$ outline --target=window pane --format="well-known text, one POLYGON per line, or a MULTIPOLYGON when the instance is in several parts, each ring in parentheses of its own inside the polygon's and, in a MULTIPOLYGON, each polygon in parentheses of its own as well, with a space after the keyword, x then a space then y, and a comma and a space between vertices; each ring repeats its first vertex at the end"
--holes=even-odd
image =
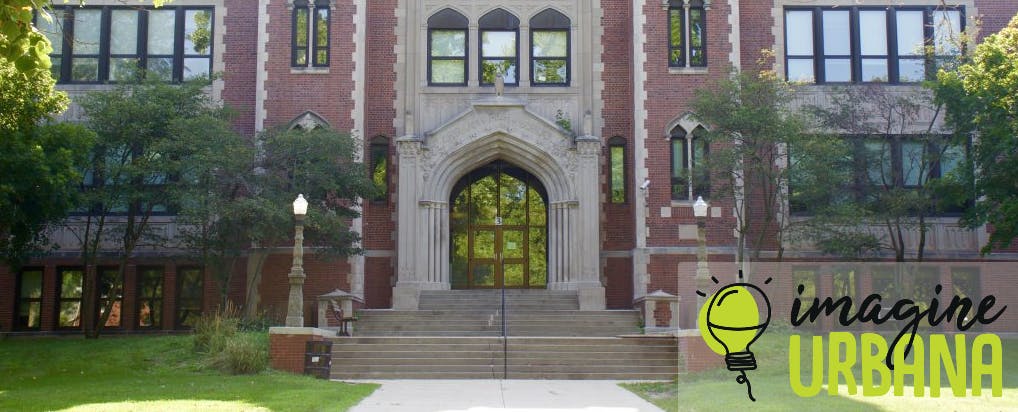
POLYGON ((941 155, 940 162, 940 176, 948 176, 954 173, 961 166, 964 159, 965 153, 964 147, 957 145, 954 145, 947 147, 941 155))
POLYGON ((148 55, 170 55, 174 53, 175 10, 149 10, 148 29, 148 55))
POLYGON ((438 57, 463 57, 466 53, 466 32, 461 30, 433 30, 431 33, 431 56, 438 57))
POLYGON ((885 142, 875 141, 868 141, 864 143, 864 162, 866 166, 867 176, 870 184, 879 185, 893 185, 893 179, 891 165, 891 148, 889 144, 885 142))
POLYGON ((703 9, 695 8, 691 8, 689 11, 689 29, 690 47, 699 49, 703 47, 703 36, 705 21, 704 23, 703 9))
POLYGON ((482 33, 482 57, 516 57, 516 31, 486 31, 482 33))
POLYGON ((72 81, 98 81, 98 58, 74 58, 72 62, 72 81))
POLYGON ((110 70, 109 77, 110 80, 115 81, 122 80, 130 78, 132 74, 136 72, 138 68, 138 58, 111 58, 109 70, 110 70))
POLYGON ((81 301, 75 301, 71 302, 61 302, 59 306, 59 320, 58 327, 76 327, 80 326, 81 316, 80 309, 81 305, 81 301))
POLYGON ((496 73, 503 73, 505 83, 510 84, 516 83, 516 65, 514 60, 486 60, 482 62, 482 82, 489 84, 495 82, 496 73))
POLYGON ((896 14, 897 32, 897 46, 899 55, 923 55, 924 37, 923 16, 924 12, 920 11, 898 11, 896 14))
POLYGON ((824 62, 825 68, 824 75, 827 82, 851 82, 851 59, 825 59, 824 62))
POLYGON ((41 298, 42 278, 42 271, 26 271, 21 274, 21 284, 19 297, 22 299, 28 298, 37 299, 41 298))
POLYGON ((539 83, 562 84, 567 82, 567 67, 566 60, 533 60, 534 70, 534 82, 539 83))
POLYGON ((921 59, 899 59, 899 81, 904 82, 918 82, 925 79, 925 61, 921 59))
POLYGON ((101 24, 101 10, 95 9, 80 9, 75 12, 74 31, 74 42, 72 46, 75 54, 79 55, 99 53, 99 47, 101 24))
POLYGON ((670 31, 669 35, 670 39, 670 45, 674 48, 682 48, 684 43, 684 31, 683 26, 684 14, 684 10, 680 8, 673 8, 669 10, 669 27, 670 31))
POLYGON ((798 82, 811 82, 815 81, 813 62, 813 59, 788 59, 787 76, 787 81, 798 82))
POLYGON ((184 54, 210 55, 211 51, 212 31, 212 12, 209 10, 186 10, 185 15, 184 54))
POLYGON ((924 146, 922 142, 906 141, 902 142, 901 153, 901 159, 903 179, 904 185, 909 186, 917 186, 921 183, 923 175, 926 172, 923 166, 924 146))
POLYGON ((309 24, 309 11, 305 8, 295 8, 296 18, 296 26, 293 33, 294 39, 294 43, 299 47, 304 47, 308 46, 308 38, 307 36, 309 24))
POLYGON ((960 12, 956 10, 938 10, 933 12, 934 37, 935 55, 954 55, 959 53, 960 47, 961 19, 960 12))
POLYGON ((684 175, 685 163, 685 158, 686 154, 685 149, 685 139, 673 138, 671 141, 671 163, 672 177, 681 177, 684 175))
POLYGON ((886 11, 881 11, 864 10, 859 12, 860 53, 863 55, 887 55, 887 28, 886 11))
POLYGON ((110 54, 137 54, 138 14, 137 10, 128 10, 116 9, 111 11, 111 17, 110 54))
POLYGON ((61 281, 60 298, 81 298, 82 294, 82 290, 83 272, 76 270, 61 271, 61 281))
POLYGON ((184 72, 183 74, 185 79, 208 75, 210 71, 210 58, 184 58, 184 72))
POLYGON ((621 203, 625 202, 624 157, 625 150, 624 146, 610 146, 610 153, 611 181, 611 203, 621 203))
POLYGON ((862 67, 861 80, 867 82, 874 82, 887 81, 888 77, 888 68, 887 59, 862 59, 862 67))
POLYGON ((57 55, 62 54, 63 36, 63 31, 62 27, 64 16, 63 11, 57 10, 50 11, 51 21, 47 22, 45 18, 41 14, 37 19, 37 28, 48 38, 52 45, 53 49, 52 54, 57 55))
POLYGON ((19 304, 18 315, 18 326, 22 328, 31 328, 33 329, 41 327, 41 302, 23 302, 19 304))
POLYGON ((298 48, 294 49, 295 59, 295 64, 299 66, 307 66, 307 61, 308 53, 307 55, 308 48, 304 47, 305 48, 298 48))
POLYGON ((535 31, 533 34, 533 57, 564 57, 568 55, 568 37, 566 32, 562 31, 535 31))
POLYGON ((314 34, 315 38, 316 46, 327 46, 329 43, 328 29, 329 11, 328 7, 320 7, 315 9, 315 30, 314 34))
POLYGON ((465 82, 465 67, 463 59, 456 59, 452 60, 432 60, 431 75, 431 83, 453 83, 457 84, 465 82))
POLYGON ((847 55, 851 54, 850 45, 849 11, 845 10, 825 10, 823 13, 823 30, 824 54, 829 55, 847 55))
POLYGON ((147 61, 147 68, 149 72, 148 75, 153 76, 158 79, 168 81, 172 79, 173 58, 154 58, 150 57, 147 61))
POLYGON ((387 175, 388 169, 387 165, 388 161, 388 148, 387 144, 371 144, 371 163, 372 167, 371 174, 372 183, 374 184, 376 192, 375 200, 385 200, 388 189, 388 182, 387 175))
POLYGON ((785 35, 787 46, 786 55, 792 56, 795 55, 813 55, 813 13, 810 11, 786 11, 786 30, 785 35))

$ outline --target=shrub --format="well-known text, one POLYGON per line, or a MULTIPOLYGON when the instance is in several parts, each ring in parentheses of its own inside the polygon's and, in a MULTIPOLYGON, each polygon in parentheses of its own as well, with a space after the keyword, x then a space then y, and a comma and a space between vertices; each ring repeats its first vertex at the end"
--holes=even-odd
POLYGON ((256 374, 266 369, 268 365, 268 352, 267 345, 261 334, 250 333, 236 335, 227 339, 223 348, 220 352, 211 354, 207 361, 208 365, 222 372, 235 375, 246 374, 256 374))
POLYGON ((196 323, 194 329, 195 334, 194 339, 194 347, 196 351, 212 354, 220 352, 224 349, 228 340, 236 335, 239 329, 239 318, 231 316, 229 312, 230 308, 229 306, 224 310, 202 315, 196 323))

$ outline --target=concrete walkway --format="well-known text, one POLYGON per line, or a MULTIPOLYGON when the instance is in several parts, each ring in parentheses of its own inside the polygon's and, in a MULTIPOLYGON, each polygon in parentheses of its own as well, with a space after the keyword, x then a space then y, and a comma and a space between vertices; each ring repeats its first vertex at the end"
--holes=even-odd
POLYGON ((379 380, 375 381, 355 381, 381 383, 381 387, 351 410, 351 412, 493 412, 497 411, 528 412, 661 412, 659 408, 617 385, 617 381, 517 380, 379 380))

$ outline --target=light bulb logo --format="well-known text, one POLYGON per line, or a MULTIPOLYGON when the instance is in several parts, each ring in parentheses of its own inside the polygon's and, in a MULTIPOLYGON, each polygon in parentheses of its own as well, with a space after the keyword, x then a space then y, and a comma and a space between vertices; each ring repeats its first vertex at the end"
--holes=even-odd
MULTIPOLYGON (((755 402, 750 382, 745 371, 757 369, 756 359, 748 347, 759 338, 770 322, 771 309, 768 297, 759 287, 750 283, 739 282, 724 286, 706 300, 698 315, 698 324, 701 334, 708 346, 715 352, 724 356, 727 370, 739 372, 736 381, 747 386, 748 397, 755 402)), ((702 291, 696 291, 699 295, 707 297, 702 291)), ((772 279, 768 278, 764 284, 769 284, 772 279)), ((716 278, 710 277, 715 283, 719 283, 716 278)), ((739 279, 744 278, 741 269, 739 279)))

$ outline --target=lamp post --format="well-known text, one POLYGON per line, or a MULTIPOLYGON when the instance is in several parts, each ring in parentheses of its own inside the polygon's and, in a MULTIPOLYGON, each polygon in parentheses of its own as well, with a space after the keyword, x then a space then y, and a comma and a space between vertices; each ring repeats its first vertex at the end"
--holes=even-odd
MULTIPOLYGON (((706 235, 705 231, 707 214, 709 206, 702 198, 702 196, 698 196, 693 206, 693 211, 697 221, 697 238, 698 242, 697 257, 697 266, 696 277, 698 290, 703 290, 708 286, 707 280, 710 276, 707 260, 708 258, 706 247, 706 235)), ((698 307, 702 306, 703 302, 698 302, 698 307)), ((698 297, 701 301, 704 297, 698 297)))
POLYGON ((304 221, 307 211, 308 203, 301 193, 297 198, 293 203, 293 210, 295 218, 295 241, 293 253, 293 263, 288 277, 289 281, 289 296, 286 323, 287 327, 304 327, 303 308, 303 285, 306 277, 303 268, 303 227, 304 221))

